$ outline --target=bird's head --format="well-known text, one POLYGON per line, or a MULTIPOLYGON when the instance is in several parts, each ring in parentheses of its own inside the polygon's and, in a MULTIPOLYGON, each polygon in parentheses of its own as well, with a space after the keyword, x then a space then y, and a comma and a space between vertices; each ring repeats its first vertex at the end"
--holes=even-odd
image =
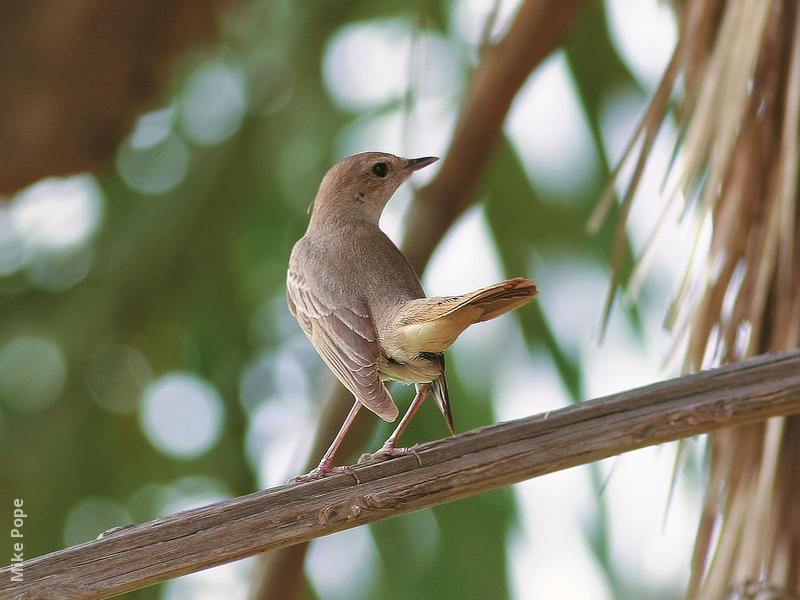
POLYGON ((316 197, 312 217, 312 222, 316 220, 324 222, 343 218, 347 220, 373 222, 377 224, 383 209, 396 190, 413 172, 437 161, 438 157, 426 157, 413 159, 398 157, 387 153, 370 152, 353 155, 340 161, 331 167, 323 179, 316 197))

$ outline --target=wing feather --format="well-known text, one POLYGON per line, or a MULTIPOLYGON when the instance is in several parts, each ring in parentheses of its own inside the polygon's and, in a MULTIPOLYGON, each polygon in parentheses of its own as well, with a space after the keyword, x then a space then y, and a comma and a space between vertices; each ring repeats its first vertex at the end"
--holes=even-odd
POLYGON ((320 278, 310 282, 304 274, 290 268, 287 275, 287 299, 290 309, 324 361, 346 388, 365 406, 387 421, 396 420, 398 409, 380 377, 377 366, 383 356, 377 332, 368 307, 365 303, 343 298, 333 287, 320 278))

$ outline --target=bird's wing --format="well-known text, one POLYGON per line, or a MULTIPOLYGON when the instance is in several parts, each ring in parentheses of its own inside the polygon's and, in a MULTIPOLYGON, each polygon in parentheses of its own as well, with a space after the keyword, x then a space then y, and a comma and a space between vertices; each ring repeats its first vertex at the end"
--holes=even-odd
POLYGON ((342 383, 361 403, 386 421, 394 421, 399 413, 397 407, 379 376, 377 366, 382 356, 377 330, 367 305, 363 302, 343 298, 341 293, 337 294, 332 285, 320 278, 313 278, 313 274, 303 274, 290 268, 287 275, 287 299, 290 309, 324 361, 342 383))

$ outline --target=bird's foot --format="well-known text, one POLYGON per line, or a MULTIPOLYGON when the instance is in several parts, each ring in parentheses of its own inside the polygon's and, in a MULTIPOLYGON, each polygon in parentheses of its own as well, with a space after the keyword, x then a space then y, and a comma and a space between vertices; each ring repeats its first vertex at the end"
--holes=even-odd
POLYGON ((358 461, 359 464, 368 461, 375 459, 384 459, 397 456, 402 456, 410 454, 414 454, 414 450, 410 448, 390 446, 385 445, 380 449, 373 453, 366 453, 361 455, 358 461))
POLYGON ((345 473, 352 474, 352 466, 337 466, 327 463, 321 463, 316 468, 305 474, 295 476, 289 479, 287 483, 299 483, 312 481, 320 479, 329 474, 345 473))

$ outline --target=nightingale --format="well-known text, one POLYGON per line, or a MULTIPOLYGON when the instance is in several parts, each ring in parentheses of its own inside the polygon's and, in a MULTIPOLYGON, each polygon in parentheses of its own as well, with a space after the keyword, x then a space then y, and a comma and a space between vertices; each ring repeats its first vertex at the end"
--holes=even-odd
POLYGON ((398 409, 385 384, 390 381, 416 385, 416 395, 393 433, 376 453, 362 455, 360 460, 408 453, 408 448, 397 448, 398 439, 426 397, 432 395, 451 433, 455 436, 445 376, 444 350, 471 324, 489 320, 528 303, 538 294, 532 279, 514 278, 463 295, 426 298, 417 274, 402 253, 378 226, 382 210, 396 190, 412 173, 439 160, 435 157, 408 159, 385 153, 369 152, 347 157, 331 167, 319 186, 306 234, 293 246, 287 273, 287 301, 290 310, 325 363, 356 399, 334 441, 314 470, 294 480, 308 480, 351 468, 333 466, 334 454, 362 405, 390 423, 398 417, 398 409))

